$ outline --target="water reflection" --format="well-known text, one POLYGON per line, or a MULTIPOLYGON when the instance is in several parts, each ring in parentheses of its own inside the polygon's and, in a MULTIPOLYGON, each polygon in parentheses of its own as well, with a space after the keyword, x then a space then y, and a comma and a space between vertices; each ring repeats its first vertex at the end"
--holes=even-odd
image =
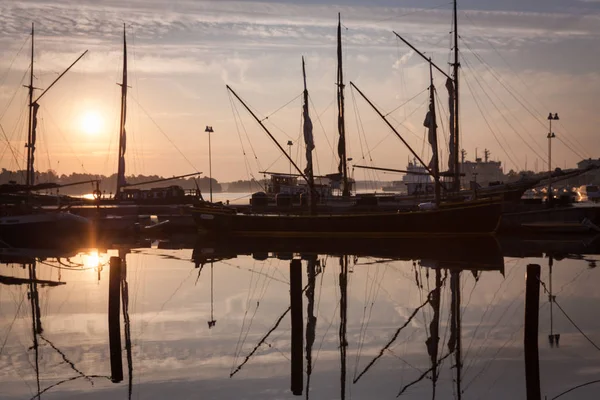
MULTIPOLYGON (((183 398, 187 397, 228 398, 355 398, 526 398, 523 342, 525 274, 527 264, 540 264, 539 348, 541 393, 550 399, 571 388, 593 380, 598 374, 600 323, 594 316, 599 303, 597 288, 600 281, 595 268, 599 252, 597 238, 489 238, 466 241, 393 241, 383 240, 341 241, 308 240, 300 243, 284 239, 265 241, 250 239, 233 242, 198 241, 193 236, 180 240, 103 243, 94 248, 74 250, 4 249, 0 257, 0 366, 3 398, 183 398)), ((599 386, 588 385, 559 398, 596 398, 599 386)))

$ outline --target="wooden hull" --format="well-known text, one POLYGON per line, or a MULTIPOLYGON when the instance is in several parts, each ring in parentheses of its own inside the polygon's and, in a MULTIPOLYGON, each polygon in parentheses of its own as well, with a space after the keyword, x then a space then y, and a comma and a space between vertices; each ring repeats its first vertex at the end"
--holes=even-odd
POLYGON ((498 226, 502 207, 500 203, 482 203, 469 205, 465 204, 436 210, 407 212, 350 214, 311 215, 237 214, 224 207, 199 207, 192 211, 199 231, 218 235, 296 237, 413 237, 424 236, 428 237, 473 236, 494 233, 498 226))

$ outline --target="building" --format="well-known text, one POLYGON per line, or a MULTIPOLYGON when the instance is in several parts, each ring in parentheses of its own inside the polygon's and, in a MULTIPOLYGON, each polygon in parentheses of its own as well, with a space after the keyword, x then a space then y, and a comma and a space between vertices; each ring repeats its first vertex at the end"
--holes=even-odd
POLYGON ((583 160, 577 163, 578 170, 579 169, 585 169, 590 167, 591 166, 595 166, 599 168, 600 168, 600 158, 598 159, 594 159, 588 158, 587 160, 583 160))

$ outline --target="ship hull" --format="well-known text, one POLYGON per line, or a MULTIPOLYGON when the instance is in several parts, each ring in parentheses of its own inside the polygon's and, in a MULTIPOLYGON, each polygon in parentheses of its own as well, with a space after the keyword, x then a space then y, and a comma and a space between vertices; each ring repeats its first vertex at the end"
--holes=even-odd
POLYGON ((310 215, 236 214, 225 208, 208 208, 198 207, 192 212, 200 232, 220 235, 295 237, 367 237, 468 236, 491 234, 498 228, 502 206, 498 203, 480 203, 482 204, 456 206, 427 211, 384 213, 310 215))

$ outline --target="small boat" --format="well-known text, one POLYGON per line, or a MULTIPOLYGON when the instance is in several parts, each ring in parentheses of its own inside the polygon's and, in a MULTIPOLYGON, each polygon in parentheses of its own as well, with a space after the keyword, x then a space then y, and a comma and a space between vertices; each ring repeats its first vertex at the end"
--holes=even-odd
POLYGON ((0 218, 0 241, 12 247, 21 247, 25 245, 34 245, 39 244, 43 246, 57 247, 70 246, 74 242, 83 243, 90 231, 90 221, 86 218, 63 211, 58 211, 27 209, 9 209, 4 209, 0 218))

